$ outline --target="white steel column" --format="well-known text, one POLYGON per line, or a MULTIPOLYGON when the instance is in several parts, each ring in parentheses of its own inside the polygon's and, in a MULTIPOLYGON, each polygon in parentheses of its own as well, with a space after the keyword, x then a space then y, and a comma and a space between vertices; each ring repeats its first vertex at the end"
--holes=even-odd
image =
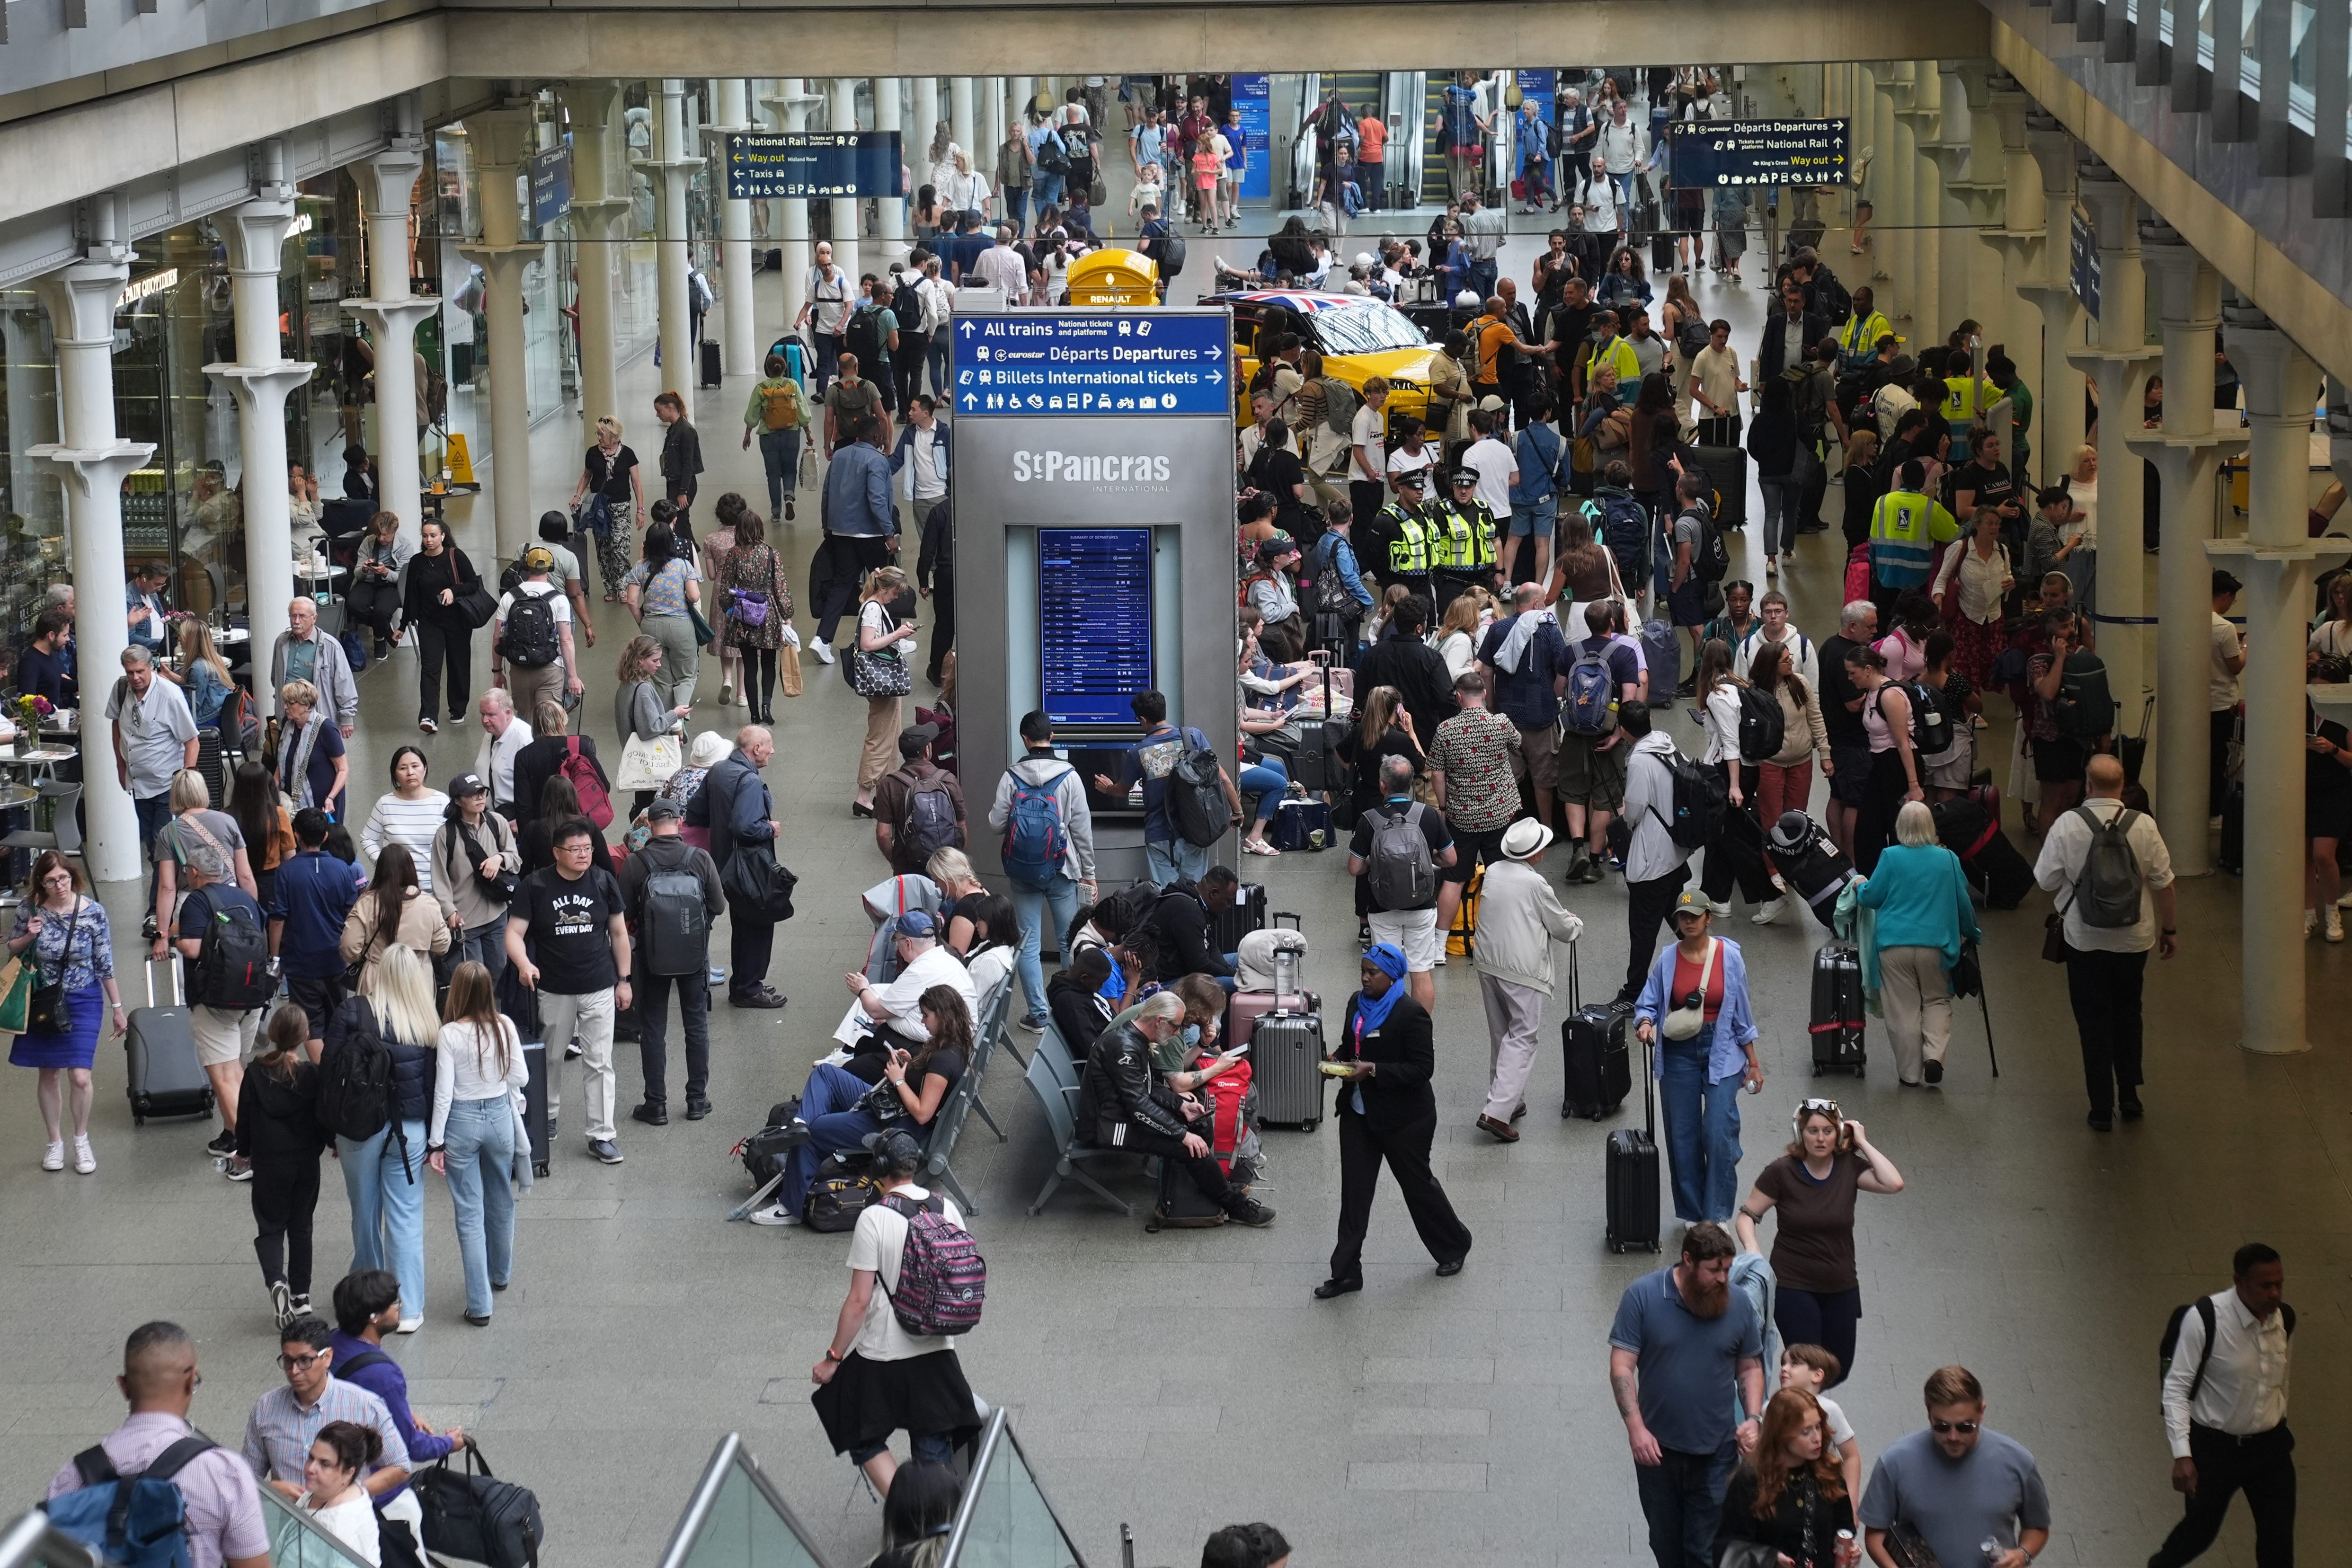
MULTIPOLYGON (((1984 319, 1973 306, 1971 278, 1982 269, 1972 265, 1979 259, 1976 213, 1970 203, 1973 136, 1969 89, 1962 79, 1960 61, 1937 63, 1939 110, 1937 139, 1933 151, 1938 176, 1938 240, 1941 323, 1947 334, 1964 319, 1984 319)), ((1980 362, 1974 369, 1981 375, 1980 362)))
POLYGON ((626 195, 613 191, 613 139, 623 91, 621 83, 610 79, 564 82, 558 92, 572 130, 574 190, 570 209, 574 227, 578 280, 579 366, 583 450, 596 443, 595 422, 599 417, 618 414, 616 346, 614 321, 614 271, 621 243, 617 227, 631 207, 626 195))
POLYGON ((2094 379, 2099 391, 2098 452, 2099 537, 2095 593, 2097 652, 2108 667, 2111 691, 2118 708, 2118 734, 2132 732, 2140 722, 2144 697, 2146 628, 2134 623, 2146 616, 2145 491, 2143 462, 2127 443, 2142 431, 2144 393, 2162 353, 2146 342, 2146 278, 2138 253, 2139 200, 2105 164, 2086 158, 2080 173, 2080 193, 2096 231, 2101 262, 2100 310, 2094 346, 2069 355, 2070 362, 2094 379))
POLYGON ((1885 119, 1890 141, 1878 149, 1882 165, 1880 216, 1885 226, 1885 269, 1890 277, 1888 291, 1895 303, 1884 308, 1891 319, 1912 320, 1910 350, 1914 353, 1933 333, 1933 311, 1923 307, 1918 295, 1916 209, 1917 180, 1916 136, 1906 104, 1913 87, 1907 77, 1914 68, 1911 62, 1895 62, 1890 74, 1881 76, 1881 89, 1891 107, 1885 119))
POLYGON ((2054 119, 2036 110, 2027 115, 2029 145, 2040 172, 2043 217, 2039 270, 2021 291, 2040 308, 2042 323, 2039 383, 2034 385, 2039 436, 2033 443, 2039 482, 2046 485, 2068 470, 2085 434, 2081 378, 2070 364, 2070 353, 2083 349, 2085 314, 2072 292, 2069 251, 2077 147, 2054 119))
POLYGON ((720 124, 703 127, 713 156, 718 160, 713 194, 719 199, 721 246, 722 373, 728 376, 757 375, 760 346, 754 313, 750 201, 729 197, 724 190, 724 135, 751 131, 744 78, 729 77, 717 79, 717 111, 720 124))
POLYGON ((2166 398, 2162 430, 2133 435, 2134 451, 2156 464, 2160 476, 2160 550, 2158 559, 2154 810, 2177 875, 2204 875, 2212 870, 2209 833, 2209 643, 2200 633, 2210 622, 2210 565, 2207 553, 2219 465, 2246 444, 2242 432, 2214 428, 2215 333, 2219 325, 2221 278, 2170 227, 2153 222, 2143 229, 2142 264, 2158 296, 2166 398))
POLYGON ((2265 1054, 2307 1051, 2306 945, 2300 933, 2306 877, 2304 785, 2306 620, 2310 610, 2314 557, 2341 550, 2308 539, 2305 525, 2311 423, 2322 373, 2295 344, 2252 308, 2231 307, 2223 311, 2229 359, 2241 376, 2250 429, 2248 532, 2243 539, 2215 540, 2208 549, 2245 581, 2247 662, 2242 674, 2245 707, 2244 873, 2241 897, 2242 1047, 2265 1054))
MULTIPOLYGON (((413 99, 401 99, 396 109, 402 126, 384 152, 352 169, 366 214, 370 298, 345 301, 372 329, 374 347, 379 458, 383 507, 399 517, 401 536, 415 545, 422 519, 420 454, 416 430, 415 330, 439 306, 438 300, 413 294, 410 224, 415 186, 423 167, 423 140, 415 129, 416 110, 413 99)), ((268 266, 271 280, 267 299, 255 306, 268 312, 271 344, 275 348, 277 253, 273 249, 268 266)), ((239 296, 239 362, 253 363, 244 345, 243 296, 239 296)), ((260 695, 265 711, 274 709, 274 693, 260 695)), ((261 627, 259 602, 255 601, 253 626, 261 627)), ((254 509, 248 486, 247 513, 249 529, 254 509)), ((247 467, 253 467, 253 448, 247 442, 247 467)))
POLYGON ((2023 292, 2036 269, 2044 216, 2039 174, 2027 141, 2026 117, 2032 102, 2006 73, 1995 72, 1990 79, 1986 116, 1995 128, 1991 138, 1995 157, 1979 166, 1983 179, 2000 183, 1998 223, 1986 233, 2000 253, 2001 262, 1983 314, 1987 343, 2001 343, 2021 370, 2040 376, 2041 315, 2023 292))
MULTIPOLYGON (((884 273, 891 261, 903 261, 908 250, 905 240, 907 203, 901 198, 885 195, 875 197, 879 253, 875 270, 884 273)), ((872 129, 878 132, 901 132, 901 164, 908 164, 916 161, 906 156, 906 139, 902 128, 902 78, 878 77, 870 80, 875 116, 872 129)), ((924 126, 919 147, 928 144, 929 128, 924 126)))
POLYGON ((950 78, 950 118, 951 137, 971 159, 975 169, 981 166, 980 152, 975 143, 976 131, 973 109, 973 77, 958 76, 950 78))
POLYGON ((483 267, 487 290, 491 439, 491 498, 496 554, 501 559, 517 558, 534 536, 522 282, 525 268, 545 250, 542 244, 520 242, 520 216, 515 188, 533 118, 528 106, 493 110, 467 117, 479 150, 483 244, 460 247, 461 257, 483 267))
POLYGON ((686 152, 683 103, 685 85, 681 78, 667 78, 658 82, 658 111, 655 119, 656 156, 636 162, 656 182, 657 292, 662 389, 690 398, 696 377, 688 277, 688 188, 692 174, 705 161, 686 152))
MULTIPOLYGON (((129 639, 123 607, 125 556, 120 488, 126 475, 146 464, 154 446, 118 439, 111 364, 114 312, 130 271, 125 204, 108 193, 83 204, 90 235, 80 260, 39 279, 36 286, 49 317, 58 360, 58 442, 31 446, 26 455, 56 466, 63 485, 77 595, 75 631, 81 683, 92 695, 110 689, 129 639)), ((101 721, 102 704, 93 699, 82 734, 86 867, 93 882, 121 882, 139 875, 141 858, 134 809, 119 775, 110 727, 101 721)))
MULTIPOLYGON (((237 405, 244 475, 247 608, 258 672, 254 695, 263 715, 276 711, 276 693, 267 679, 268 642, 285 623, 293 589, 290 498, 279 479, 288 470, 285 399, 311 377, 312 364, 283 359, 279 329, 279 277, 283 243, 297 221, 293 188, 284 180, 282 147, 265 141, 253 199, 215 217, 215 223, 229 251, 236 361, 207 364, 205 371, 227 385, 237 405)), ((384 341, 391 335, 379 327, 377 361, 379 412, 387 498, 397 482, 415 505, 412 421, 415 395, 409 346, 384 341), (397 385, 385 384, 386 361, 396 361, 402 372, 397 385), (406 475, 394 474, 402 453, 408 453, 406 475)), ((406 280, 405 205, 389 221, 398 226, 401 273, 406 280)), ((416 315, 393 307, 404 336, 413 334, 416 315)))
MULTIPOLYGON (((841 268, 853 288, 861 276, 860 241, 862 237, 861 202, 853 198, 833 198, 830 206, 830 238, 835 264, 841 268)), ((856 78, 840 78, 831 80, 828 131, 845 132, 856 129, 856 78)))
POLYGON ((908 137, 908 141, 917 154, 908 160, 914 187, 918 187, 928 179, 929 149, 942 118, 939 77, 922 76, 912 78, 910 113, 915 122, 908 137))
MULTIPOLYGON (((772 200, 782 264, 780 278, 784 324, 793 321, 806 296, 807 281, 813 263, 809 207, 805 197, 772 200)), ((824 99, 807 89, 805 78, 783 78, 778 83, 779 95, 762 100, 787 133, 806 131, 810 112, 824 99)))
POLYGON ((1907 62, 1911 68, 1909 103, 1905 114, 1913 150, 1910 215, 1914 235, 1912 256, 1914 284, 1912 294, 1916 344, 1940 342, 1957 322, 1945 315, 1942 298, 1940 243, 1943 200, 1940 174, 1932 153, 1940 121, 1939 86, 1933 60, 1907 62))

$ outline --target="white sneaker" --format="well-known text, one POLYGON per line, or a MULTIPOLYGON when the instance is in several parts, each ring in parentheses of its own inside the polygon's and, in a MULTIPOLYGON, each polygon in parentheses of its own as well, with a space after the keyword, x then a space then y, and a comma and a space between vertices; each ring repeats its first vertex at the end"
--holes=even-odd
POLYGON ((2352 887, 2347 887, 2346 891, 2340 894, 2336 903, 2337 909, 2352 909, 2352 887))
POLYGON ((785 1208, 781 1203, 753 1212, 749 1218, 751 1222, 756 1225, 771 1227, 793 1227, 803 1224, 801 1216, 785 1208))
POLYGON ((2345 939, 2343 918, 2340 909, 2331 906, 2325 913, 2324 939, 2329 943, 2342 943, 2345 939))
POLYGON ((819 663, 830 666, 835 663, 835 657, 833 648, 825 642, 819 640, 812 644, 814 652, 819 663))
POLYGON ((734 701, 734 688, 731 683, 723 682, 717 701, 719 706, 732 706, 734 701))
POLYGON ((44 1171, 59 1172, 64 1169, 64 1144, 59 1141, 47 1144, 42 1162, 44 1171))
POLYGON ((1446 967, 1447 955, 1441 949, 1434 960, 1434 967, 1446 967))
MULTIPOLYGON (((73 1140, 75 1170, 79 1174, 87 1175, 95 1174, 97 1164, 89 1138, 85 1135, 79 1135, 73 1140)), ((2340 925, 2329 939, 2341 941, 2340 925)))
POLYGON ((1710 904, 1712 916, 1717 919, 1727 918, 1732 912, 1730 904, 1727 902, 1717 902, 1710 904))
POLYGON ((1775 898, 1759 908, 1751 917, 1753 925, 1763 925, 1771 924, 1787 906, 1789 895, 1785 894, 1775 898))
POLYGON ((398 1322, 395 1332, 404 1334, 414 1333, 420 1329, 425 1320, 421 1315, 404 1318, 398 1322))
POLYGON ((2318 916, 2316 912, 2307 908, 2303 912, 2303 935, 2307 939, 2315 936, 2318 928, 2318 916))

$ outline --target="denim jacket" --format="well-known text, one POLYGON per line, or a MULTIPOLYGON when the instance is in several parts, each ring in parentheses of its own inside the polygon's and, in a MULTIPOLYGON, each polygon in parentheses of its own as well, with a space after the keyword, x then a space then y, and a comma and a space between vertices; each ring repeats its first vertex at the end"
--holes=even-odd
MULTIPOLYGON (((1744 959, 1736 941, 1718 937, 1724 977, 1724 999, 1713 1033, 1707 1070, 1709 1082, 1718 1082, 1740 1075, 1746 1069, 1744 1047, 1759 1034, 1751 1014, 1744 959)), ((1660 947, 1635 1007, 1635 1020, 1648 1020, 1655 1027, 1672 1005, 1669 996, 1679 942, 1669 943, 1660 947)), ((1652 1052, 1653 1076, 1663 1077, 1664 1052, 1652 1052)))

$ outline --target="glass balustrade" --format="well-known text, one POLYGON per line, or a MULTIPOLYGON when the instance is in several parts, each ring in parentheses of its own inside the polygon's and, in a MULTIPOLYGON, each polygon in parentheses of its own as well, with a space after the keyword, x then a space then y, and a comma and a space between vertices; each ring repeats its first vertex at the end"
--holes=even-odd
POLYGON ((832 1568, 735 1433, 719 1443, 660 1560, 660 1568, 832 1568))
POLYGON ((1004 1411, 993 1413, 982 1441, 941 1568, 1084 1568, 1084 1557, 1064 1529, 1020 1448, 1004 1411))

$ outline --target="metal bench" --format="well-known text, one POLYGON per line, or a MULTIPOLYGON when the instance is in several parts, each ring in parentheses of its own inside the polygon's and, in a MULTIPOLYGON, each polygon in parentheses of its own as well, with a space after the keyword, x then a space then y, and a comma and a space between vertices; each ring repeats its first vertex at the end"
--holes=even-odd
POLYGON ((1075 1082, 1062 1082, 1051 1058, 1058 1054, 1066 1071, 1069 1059, 1049 1030, 1045 1040, 1031 1058, 1024 1077, 1044 1111, 1055 1150, 1055 1168, 1027 1211, 1033 1217, 1038 1214, 1065 1180, 1074 1179, 1131 1218, 1135 1210, 1090 1175, 1086 1166, 1101 1158, 1133 1158, 1129 1151, 1107 1148, 1081 1142, 1075 1117, 1077 1089, 1075 1082))

